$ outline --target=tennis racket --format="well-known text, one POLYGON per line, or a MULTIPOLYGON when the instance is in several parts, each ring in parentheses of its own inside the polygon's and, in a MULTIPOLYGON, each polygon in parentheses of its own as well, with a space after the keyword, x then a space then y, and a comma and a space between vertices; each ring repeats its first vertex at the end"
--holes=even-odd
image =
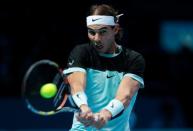
POLYGON ((60 69, 58 64, 50 60, 41 60, 36 62, 30 66, 25 75, 22 84, 22 95, 23 99, 29 110, 36 114, 46 116, 52 115, 63 112, 79 112, 79 110, 76 106, 71 97, 69 87, 66 76, 63 74, 61 69, 60 69), (42 97, 41 93, 41 89, 46 83, 50 83, 55 85, 56 89, 55 88, 56 93, 53 96, 49 98, 42 97))

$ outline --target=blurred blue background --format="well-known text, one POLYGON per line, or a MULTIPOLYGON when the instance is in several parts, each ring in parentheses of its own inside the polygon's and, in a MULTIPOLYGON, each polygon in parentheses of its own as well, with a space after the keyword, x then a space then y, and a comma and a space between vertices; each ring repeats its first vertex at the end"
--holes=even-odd
POLYGON ((137 100, 130 118, 131 128, 135 130, 178 130, 193 130, 193 97, 192 93, 193 67, 193 1, 185 0, 140 0, 120 1, 112 0, 99 1, 95 0, 88 0, 78 4, 77 1, 51 2, 42 3, 28 2, 21 2, 17 1, 13 2, 0 2, 0 81, 1 85, 0 98, 0 129, 11 130, 45 129, 62 130, 69 130, 72 120, 72 113, 67 113, 59 114, 55 116, 47 117, 38 116, 27 110, 21 98, 21 83, 25 72, 30 65, 34 62, 41 59, 50 59, 59 63, 61 67, 65 67, 70 50, 77 44, 87 42, 87 32, 85 22, 87 12, 90 5, 94 3, 109 3, 119 10, 119 12, 125 14, 120 19, 120 23, 123 28, 124 34, 121 43, 122 45, 133 49, 143 54, 146 60, 145 81, 145 88, 140 90, 137 100))

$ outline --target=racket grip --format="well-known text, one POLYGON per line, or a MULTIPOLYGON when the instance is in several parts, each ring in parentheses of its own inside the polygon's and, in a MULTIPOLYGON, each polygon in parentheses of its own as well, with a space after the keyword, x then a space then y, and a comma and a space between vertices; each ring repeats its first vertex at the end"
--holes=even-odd
POLYGON ((94 121, 96 121, 96 123, 99 119, 99 115, 95 114, 94 117, 94 121))
MULTIPOLYGON (((94 120, 96 123, 99 119, 99 113, 95 114, 94 115, 94 120)), ((79 111, 81 112, 76 112, 79 113, 75 115, 85 114, 86 113, 79 111)))

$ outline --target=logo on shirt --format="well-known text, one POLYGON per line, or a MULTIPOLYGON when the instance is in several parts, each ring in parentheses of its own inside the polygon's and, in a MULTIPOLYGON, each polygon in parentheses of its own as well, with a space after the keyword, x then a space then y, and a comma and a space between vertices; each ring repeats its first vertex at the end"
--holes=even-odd
POLYGON ((100 19, 101 19, 103 18, 98 18, 96 19, 92 19, 92 22, 96 21, 100 19))
POLYGON ((114 77, 114 75, 109 76, 108 74, 107 77, 108 78, 114 77))
POLYGON ((72 61, 68 63, 70 66, 73 65, 74 61, 73 59, 72 61))

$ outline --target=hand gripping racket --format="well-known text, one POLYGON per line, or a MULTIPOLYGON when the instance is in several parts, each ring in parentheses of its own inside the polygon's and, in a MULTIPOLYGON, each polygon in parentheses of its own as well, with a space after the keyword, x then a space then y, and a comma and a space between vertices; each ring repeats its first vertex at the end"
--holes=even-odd
POLYGON ((27 108, 36 114, 45 116, 52 115, 62 112, 79 112, 79 110, 75 105, 69 92, 69 87, 66 76, 64 75, 60 69, 58 64, 50 60, 40 60, 31 65, 27 71, 24 77, 22 85, 22 96, 24 101, 27 106, 27 108), (47 97, 45 97, 46 95, 45 94, 47 93, 47 97), (49 85, 50 86, 45 86, 45 85, 49 85))

